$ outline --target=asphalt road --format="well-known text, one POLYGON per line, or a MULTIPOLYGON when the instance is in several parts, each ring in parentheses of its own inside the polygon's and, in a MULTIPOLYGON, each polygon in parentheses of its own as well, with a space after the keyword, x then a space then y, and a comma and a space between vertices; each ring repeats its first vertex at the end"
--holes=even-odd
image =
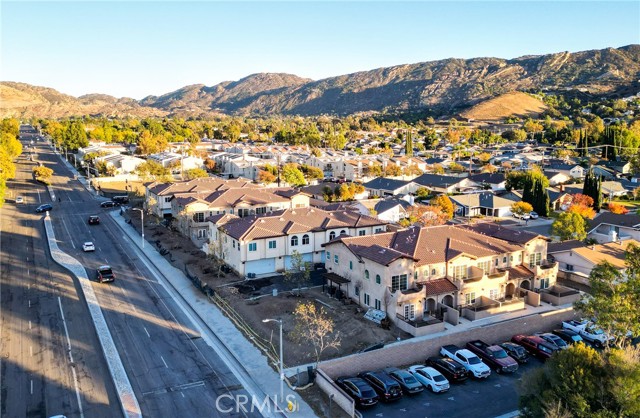
MULTIPOLYGON (((68 169, 45 143, 36 143, 37 159, 56 172, 51 182, 57 199, 50 214, 60 248, 80 261, 86 267, 89 278, 95 278, 95 269, 102 264, 111 265, 117 277, 114 283, 94 283, 94 290, 144 416, 151 417, 167 417, 258 416, 258 413, 226 413, 216 411, 216 400, 221 395, 249 395, 212 348, 205 343, 189 320, 139 258, 139 254, 106 213, 109 209, 101 209, 98 201, 85 190, 68 169), (91 240, 96 247, 95 253, 83 253, 81 244, 91 240), (98 215, 102 219, 100 225, 87 225, 88 215, 98 215)), ((83 339, 85 346, 96 348, 92 351, 101 355, 97 344, 83 339)), ((117 416, 117 401, 112 401, 111 416, 117 416)), ((226 397, 219 405, 228 408, 233 401, 226 397)), ((66 293, 71 292, 76 298, 76 291, 67 284, 66 293)), ((34 206, 26 204, 23 209, 30 213, 34 206)), ((75 314, 89 319, 86 311, 75 314)), ((42 231, 38 240, 42 244, 42 231)), ((79 415, 65 413, 70 417, 79 415)), ((92 329, 92 323, 86 327, 92 329)))
POLYGON ((102 353, 95 349, 99 344, 85 305, 78 297, 70 274, 53 262, 49 256, 41 214, 35 214, 35 207, 50 200, 45 188, 32 180, 31 169, 35 164, 29 161, 26 152, 18 160, 16 178, 8 184, 13 195, 0 210, 2 229, 0 237, 0 256, 2 260, 0 275, 0 387, 0 416, 9 418, 32 417, 45 417, 62 414, 72 417, 84 416, 107 417, 118 416, 117 400, 102 353), (17 205, 13 201, 17 195, 24 196, 25 203, 17 205))
POLYGON ((402 418, 409 417, 432 418, 466 418, 470 417, 479 418, 492 418, 518 410, 519 395, 517 388, 521 382, 524 374, 542 366, 542 362, 532 357, 527 364, 521 365, 518 371, 512 374, 498 374, 494 372, 488 379, 470 379, 460 384, 452 383, 449 392, 434 394, 427 390, 413 396, 405 396, 399 401, 387 403, 380 403, 372 408, 361 411, 364 417, 381 417, 402 418))

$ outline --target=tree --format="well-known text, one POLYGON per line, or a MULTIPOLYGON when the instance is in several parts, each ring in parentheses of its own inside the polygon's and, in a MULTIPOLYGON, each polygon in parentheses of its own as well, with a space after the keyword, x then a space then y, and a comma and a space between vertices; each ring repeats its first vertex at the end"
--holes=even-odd
POLYGON ((611 212, 615 214, 627 214, 629 211, 626 207, 618 203, 610 202, 609 202, 607 206, 607 209, 611 212))
POLYGON ((205 157, 204 164, 205 168, 210 172, 214 172, 216 168, 216 164, 214 160, 208 157, 206 159, 205 157))
POLYGON ((445 172, 444 168, 441 164, 437 163, 436 163, 431 166, 431 172, 435 174, 444 174, 445 172))
POLYGON ((593 199, 593 207, 596 212, 600 211, 602 203, 601 178, 593 173, 593 169, 589 169, 585 177, 583 189, 583 194, 588 196, 593 199))
POLYGON ((303 173, 306 178, 311 179, 320 179, 324 178, 324 173, 321 169, 317 167, 304 164, 300 166, 300 169, 303 173))
POLYGON ((224 245, 222 235, 219 229, 214 231, 215 236, 209 240, 208 249, 208 257, 212 262, 217 270, 217 278, 219 279, 222 274, 222 267, 226 264, 224 260, 228 258, 228 251, 224 245))
POLYGON ((51 169, 47 167, 43 166, 38 166, 33 168, 33 173, 36 179, 37 180, 43 183, 48 184, 49 184, 49 181, 52 176, 54 171, 51 169))
POLYGON ((315 355, 315 362, 318 364, 323 353, 329 349, 337 349, 340 345, 340 339, 339 332, 334 332, 334 320, 325 312, 324 307, 318 306, 313 302, 299 303, 294 311, 295 323, 295 327, 294 334, 299 342, 307 342, 312 345, 315 355))
POLYGON ((593 207, 594 201, 592 197, 583 194, 577 193, 572 195, 571 196, 571 203, 575 205, 582 205, 590 207, 593 207))
POLYGON ((407 132, 407 136, 405 144, 405 155, 409 157, 409 156, 413 156, 413 148, 412 133, 410 128, 407 132))
POLYGON ((424 226, 433 226, 445 224, 450 218, 448 214, 444 212, 440 206, 424 205, 418 205, 416 206, 412 206, 408 211, 409 216, 408 220, 408 224, 420 223, 424 226))
POLYGON ((581 216, 585 219, 593 219, 595 216, 595 212, 593 208, 585 205, 583 204, 573 204, 567 208, 566 212, 573 213, 577 214, 581 216))
POLYGON ((589 277, 589 281, 591 288, 590 294, 584 294, 582 298, 575 303, 575 308, 580 311, 586 316, 594 319, 594 322, 608 334, 614 337, 617 347, 625 344, 627 340, 626 334, 630 331, 635 336, 640 335, 640 271, 639 267, 640 261, 636 259, 640 253, 639 247, 629 244, 625 252, 625 256, 628 273, 625 278, 625 273, 605 260, 594 267, 589 277))
POLYGON ((400 167, 394 163, 390 162, 389 162, 385 168, 384 172, 385 176, 392 177, 396 177, 401 175, 402 171, 400 167))
POLYGON ((511 210, 512 214, 522 217, 522 215, 530 213, 533 209, 532 205, 526 202, 522 201, 518 202, 516 202, 511 205, 511 210))
POLYGON ((258 173, 257 178, 258 181, 265 184, 270 184, 274 183, 277 179, 275 175, 268 171, 264 170, 260 170, 258 173))
POLYGON ((430 196, 431 193, 428 188, 424 187, 420 187, 415 191, 416 197, 417 197, 421 200, 425 199, 430 196))
POLYGON ((640 411, 640 351, 631 347, 607 350, 601 353, 584 344, 574 344, 568 349, 556 353, 544 366, 527 375, 521 385, 520 412, 523 418, 544 417, 559 405, 564 417, 568 411, 571 417, 580 418, 636 417, 640 411))
POLYGON ((150 160, 148 160, 143 163, 139 164, 136 168, 135 173, 142 177, 153 177, 155 178, 170 175, 170 169, 162 166, 160 163, 150 160))
POLYGON ((587 237, 586 226, 586 222, 582 216, 576 213, 568 212, 564 212, 559 215, 558 219, 555 220, 552 225, 552 234, 559 237, 562 241, 575 239, 576 240, 583 240, 587 237))
POLYGON ((433 206, 439 207, 446 215, 448 220, 453 218, 454 210, 454 206, 450 198, 446 195, 442 194, 435 197, 435 198, 431 199, 430 204, 433 206))
POLYGON ((282 173, 282 179, 287 183, 293 186, 301 186, 306 184, 306 181, 302 172, 298 167, 297 164, 292 163, 288 163, 283 166, 282 173))
POLYGON ((192 180, 196 178, 204 178, 208 177, 208 175, 207 171, 201 168, 195 168, 187 170, 183 173, 184 180, 192 180))
POLYGON ((284 272, 285 281, 293 283, 296 287, 299 296, 302 287, 308 285, 310 279, 310 275, 312 264, 309 262, 304 261, 303 255, 296 250, 294 250, 291 256, 291 267, 284 272))

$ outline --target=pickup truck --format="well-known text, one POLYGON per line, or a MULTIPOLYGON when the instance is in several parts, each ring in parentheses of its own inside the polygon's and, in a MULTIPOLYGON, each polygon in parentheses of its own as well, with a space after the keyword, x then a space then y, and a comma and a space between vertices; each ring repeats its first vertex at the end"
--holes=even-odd
POLYGON ((467 343, 465 347, 480 357, 488 366, 492 368, 498 373, 512 373, 518 370, 518 365, 517 361, 510 357, 503 348, 497 345, 490 345, 480 340, 475 340, 467 343))
POLYGON ((576 332, 585 340, 597 347, 602 348, 608 344, 613 338, 604 333, 602 330, 589 321, 582 321, 570 320, 562 323, 563 328, 576 332))
POLYGON ((476 378, 487 378, 490 376, 491 372, 490 368, 482 362, 480 358, 468 349, 460 348, 454 345, 446 345, 441 348, 440 353, 442 356, 450 358, 461 364, 467 370, 476 378))

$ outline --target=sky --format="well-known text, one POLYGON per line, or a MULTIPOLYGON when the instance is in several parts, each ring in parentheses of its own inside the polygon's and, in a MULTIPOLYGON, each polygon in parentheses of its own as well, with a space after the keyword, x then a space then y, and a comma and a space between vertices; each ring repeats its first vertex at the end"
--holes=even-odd
POLYGON ((622 1, 440 1, 352 1, 253 1, 222 2, 218 1, 112 1, 40 2, 1 0, 0 80, 21 82, 49 87, 74 96, 95 93, 140 99, 149 95, 161 95, 191 84, 214 85, 224 81, 233 81, 259 72, 283 72, 314 80, 382 67, 451 58, 497 57, 505 59, 565 51, 577 51, 640 44, 640 2, 636 0, 622 1))

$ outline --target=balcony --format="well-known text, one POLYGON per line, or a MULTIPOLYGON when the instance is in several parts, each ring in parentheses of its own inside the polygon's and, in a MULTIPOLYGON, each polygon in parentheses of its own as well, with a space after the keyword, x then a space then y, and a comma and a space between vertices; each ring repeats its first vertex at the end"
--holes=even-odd
POLYGON ((420 317, 417 317, 413 319, 406 319, 403 315, 396 313, 396 325, 404 331, 409 333, 414 336, 421 336, 441 332, 445 330, 444 322, 430 315, 424 314, 420 317))

